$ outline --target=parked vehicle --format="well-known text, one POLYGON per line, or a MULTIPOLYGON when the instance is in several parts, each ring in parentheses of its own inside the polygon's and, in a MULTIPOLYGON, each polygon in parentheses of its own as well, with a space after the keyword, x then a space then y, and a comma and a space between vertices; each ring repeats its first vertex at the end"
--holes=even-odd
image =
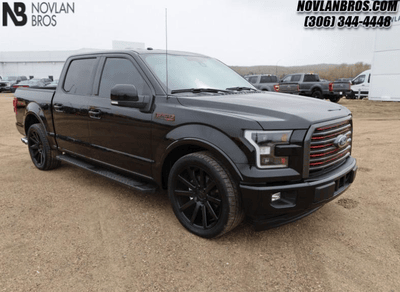
POLYGON ((307 73, 297 73, 286 75, 279 83, 279 91, 283 93, 287 93, 300 95, 309 96, 320 99, 328 99, 334 102, 338 102, 342 96, 345 96, 350 90, 350 82, 338 82, 320 81, 319 74, 307 73))
POLYGON ((279 91, 279 80, 277 76, 276 75, 268 74, 258 74, 254 75, 246 75, 245 78, 247 80, 255 87, 260 90, 265 91, 279 91))
POLYGON ((56 88, 58 84, 58 80, 59 79, 55 80, 45 86, 45 87, 49 87, 56 88))
POLYGON ((16 88, 12 87, 16 84, 17 84, 22 81, 27 80, 26 76, 7 76, 1 81, 0 82, 0 92, 4 92, 7 91, 11 92, 15 92, 16 88))
POLYGON ((360 99, 364 99, 362 98, 368 97, 369 92, 369 88, 371 76, 371 70, 366 70, 354 78, 351 82, 351 91, 347 93, 346 97, 350 99, 356 99, 354 98, 360 99))
POLYGON ((72 164, 144 192, 167 190, 175 215, 185 228, 196 235, 207 238, 219 236, 235 228, 246 216, 259 231, 299 219, 315 211, 344 192, 354 180, 357 169, 356 160, 351 156, 353 124, 351 112, 343 106, 314 99, 259 91, 231 69, 215 59, 192 53, 156 50, 98 52, 71 56, 65 63, 57 89, 18 89, 14 101, 17 129, 23 136, 22 141, 27 145, 33 163, 39 170, 49 170, 58 167, 61 161, 72 164), (165 63, 168 57, 168 79, 165 63))
POLYGON ((340 79, 336 79, 335 82, 347 82, 351 83, 351 82, 353 78, 338 78, 340 79))
POLYGON ((34 88, 38 88, 43 87, 52 82, 51 81, 49 78, 35 78, 28 80, 19 82, 18 84, 13 85, 13 88, 16 89, 22 87, 26 88, 29 87, 34 88))

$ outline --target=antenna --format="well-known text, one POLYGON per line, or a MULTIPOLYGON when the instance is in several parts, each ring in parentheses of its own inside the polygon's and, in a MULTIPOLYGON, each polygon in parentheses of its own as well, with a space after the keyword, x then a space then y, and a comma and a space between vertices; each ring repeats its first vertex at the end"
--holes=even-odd
POLYGON ((166 54, 165 52, 166 60, 166 83, 167 95, 167 99, 169 99, 168 89, 169 91, 168 82, 168 46, 167 29, 167 8, 165 8, 165 30, 166 48, 166 54))

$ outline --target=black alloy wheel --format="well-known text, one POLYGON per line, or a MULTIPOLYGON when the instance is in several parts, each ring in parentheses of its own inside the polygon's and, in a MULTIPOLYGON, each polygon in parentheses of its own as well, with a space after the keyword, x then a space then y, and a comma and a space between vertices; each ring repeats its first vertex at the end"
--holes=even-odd
POLYGON ((32 161, 37 168, 41 170, 48 170, 56 168, 60 165, 60 161, 56 159, 57 151, 51 149, 43 128, 40 124, 34 124, 29 127, 28 134, 27 133, 29 151, 32 161))
POLYGON ((45 159, 45 155, 43 143, 40 137, 38 132, 36 130, 32 130, 29 134, 28 139, 28 144, 31 157, 34 164, 39 168, 43 167, 44 165, 45 159))
POLYGON ((244 219, 243 211, 240 205, 239 195, 235 184, 230 175, 216 159, 207 152, 199 152, 184 156, 176 162, 171 170, 169 181, 169 195, 174 212, 181 224, 191 232, 201 237, 210 238, 222 235, 237 226, 244 219))

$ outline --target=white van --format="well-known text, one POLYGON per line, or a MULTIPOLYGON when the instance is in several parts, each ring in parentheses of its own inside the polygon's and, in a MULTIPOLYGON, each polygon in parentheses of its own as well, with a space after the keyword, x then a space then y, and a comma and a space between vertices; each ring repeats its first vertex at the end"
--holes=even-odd
POLYGON ((360 74, 351 81, 351 91, 347 96, 347 98, 354 99, 361 99, 367 97, 368 97, 369 92, 369 88, 371 76, 371 70, 366 70, 360 74))

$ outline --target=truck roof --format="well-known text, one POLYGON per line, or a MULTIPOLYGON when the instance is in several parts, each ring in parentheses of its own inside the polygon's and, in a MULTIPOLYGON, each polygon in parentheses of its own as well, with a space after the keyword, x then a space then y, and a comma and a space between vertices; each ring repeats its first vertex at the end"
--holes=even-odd
MULTIPOLYGON (((83 56, 88 55, 105 54, 109 54, 128 53, 132 54, 132 53, 140 55, 155 54, 166 54, 166 50, 154 49, 127 49, 123 50, 96 50, 88 52, 70 55, 73 56, 83 56)), ((210 57, 200 54, 190 52, 180 51, 168 50, 168 55, 179 55, 196 56, 210 58, 210 57)))

